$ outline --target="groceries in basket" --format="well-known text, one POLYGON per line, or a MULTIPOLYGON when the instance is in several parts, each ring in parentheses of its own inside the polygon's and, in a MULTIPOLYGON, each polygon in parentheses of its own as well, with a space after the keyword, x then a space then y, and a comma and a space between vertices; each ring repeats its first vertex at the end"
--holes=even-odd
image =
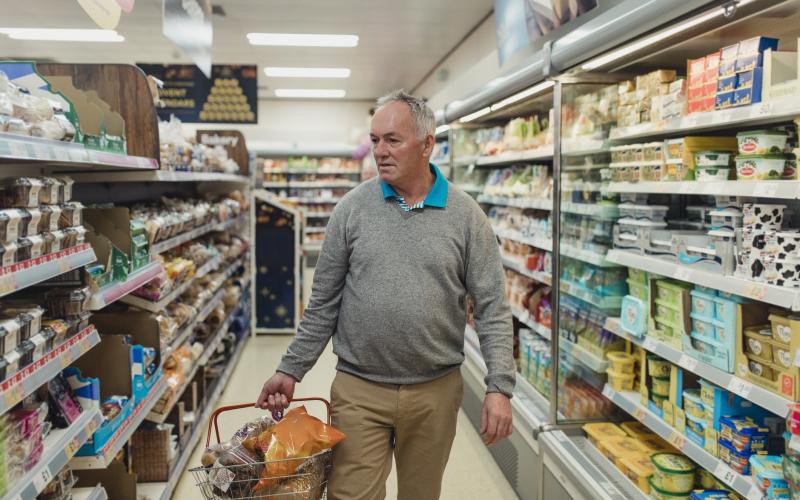
POLYGON ((315 499, 320 498, 325 486, 325 476, 330 465, 330 455, 321 456, 322 452, 330 449, 345 438, 344 434, 307 413, 305 407, 297 407, 287 412, 284 418, 276 424, 270 417, 263 417, 244 426, 228 442, 210 446, 203 455, 202 462, 207 471, 209 483, 215 495, 224 498, 248 498, 257 497, 266 500, 276 500, 290 494, 303 494, 290 498, 315 499))

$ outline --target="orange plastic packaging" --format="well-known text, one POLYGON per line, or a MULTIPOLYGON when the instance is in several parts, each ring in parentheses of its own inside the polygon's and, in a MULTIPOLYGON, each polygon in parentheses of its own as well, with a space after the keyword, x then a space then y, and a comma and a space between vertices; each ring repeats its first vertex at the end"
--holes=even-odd
POLYGON ((258 445, 264 454, 265 466, 262 477, 253 490, 258 491, 275 486, 281 481, 293 476, 307 458, 327 449, 331 448, 346 438, 342 432, 312 416, 308 414, 304 405, 288 411, 280 422, 272 428, 261 433, 258 437, 258 445))

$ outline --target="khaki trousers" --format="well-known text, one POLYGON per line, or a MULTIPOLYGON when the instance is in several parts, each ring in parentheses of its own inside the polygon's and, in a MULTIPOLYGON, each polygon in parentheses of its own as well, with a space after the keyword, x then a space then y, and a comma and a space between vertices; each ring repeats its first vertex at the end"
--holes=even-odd
POLYGON ((328 500, 383 500, 386 495, 386 482, 391 470, 393 453, 397 464, 398 500, 434 500, 440 497, 442 479, 455 435, 458 411, 463 398, 463 382, 460 370, 456 369, 452 373, 431 382, 412 385, 398 385, 375 383, 341 372, 337 373, 331 389, 332 415, 333 425, 346 434, 347 438, 334 448, 332 473, 328 485, 328 500))

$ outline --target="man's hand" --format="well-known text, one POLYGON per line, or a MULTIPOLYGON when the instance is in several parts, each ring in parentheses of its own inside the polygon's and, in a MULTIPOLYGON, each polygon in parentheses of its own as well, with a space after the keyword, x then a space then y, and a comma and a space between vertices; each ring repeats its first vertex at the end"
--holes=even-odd
POLYGON ((296 381, 294 378, 281 372, 276 372, 263 386, 255 406, 262 409, 273 411, 279 411, 286 408, 293 397, 296 381))
POLYGON ((511 404, 509 398, 501 393, 488 393, 485 397, 482 409, 480 431, 483 437, 484 444, 488 446, 493 445, 511 435, 513 429, 511 404))

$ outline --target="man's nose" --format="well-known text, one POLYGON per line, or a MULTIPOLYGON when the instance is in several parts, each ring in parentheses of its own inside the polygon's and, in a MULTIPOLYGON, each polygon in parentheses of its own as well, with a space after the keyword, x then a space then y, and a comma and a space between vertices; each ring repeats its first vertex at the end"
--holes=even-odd
POLYGON ((373 146, 374 154, 377 157, 381 157, 385 156, 386 152, 386 148, 383 141, 379 141, 373 146))

